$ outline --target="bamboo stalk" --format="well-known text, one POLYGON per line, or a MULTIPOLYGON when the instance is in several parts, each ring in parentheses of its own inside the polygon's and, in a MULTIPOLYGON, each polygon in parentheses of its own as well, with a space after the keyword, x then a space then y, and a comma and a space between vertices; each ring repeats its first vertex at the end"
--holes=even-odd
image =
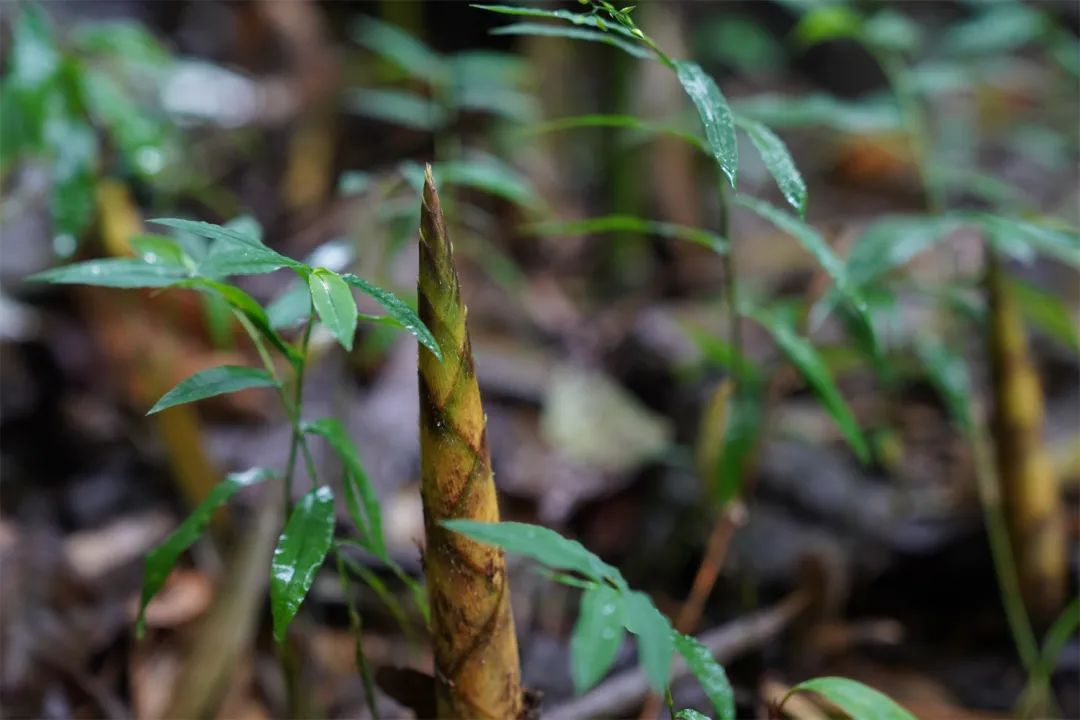
POLYGON ((420 317, 436 337, 444 357, 442 361, 424 347, 419 352, 420 429, 422 489, 427 543, 423 562, 430 595, 439 717, 517 718, 523 711, 518 654, 503 553, 496 548, 469 540, 443 528, 441 522, 452 517, 494 522, 499 516, 485 429, 486 421, 475 376, 464 307, 440 203, 429 166, 426 170, 422 204, 418 300, 420 317))
POLYGON ((990 358, 993 381, 994 409, 993 428, 1003 503, 1023 598, 1030 615, 1038 622, 1049 622, 1059 613, 1065 601, 1067 572, 1064 520, 1059 488, 1042 434, 1044 419, 1043 398, 1038 376, 1033 365, 1019 310, 1007 287, 998 258, 991 251, 988 255, 986 280, 990 307, 990 358))

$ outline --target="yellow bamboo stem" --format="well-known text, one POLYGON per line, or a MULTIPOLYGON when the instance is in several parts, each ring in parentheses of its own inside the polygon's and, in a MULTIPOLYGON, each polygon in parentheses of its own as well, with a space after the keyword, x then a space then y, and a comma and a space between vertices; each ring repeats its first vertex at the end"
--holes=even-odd
POLYGON ((1059 488, 1042 434, 1044 419, 1043 398, 1038 376, 1032 362, 1019 310, 1007 287, 997 258, 991 252, 987 267, 987 288, 990 304, 990 350, 995 412, 993 428, 1003 503, 1020 582, 1021 592, 1030 615, 1037 621, 1049 621, 1059 613, 1065 600, 1067 572, 1064 520, 1059 488))
POLYGON ((457 718, 518 718, 523 710, 518 654, 503 553, 496 548, 469 540, 440 526, 443 520, 458 518, 495 522, 499 515, 485 431, 486 422, 475 375, 464 306, 439 200, 429 166, 426 170, 422 204, 418 300, 420 315, 438 342, 444 357, 442 362, 425 347, 419 350, 420 435, 423 502, 427 543, 423 562, 430 596, 439 716, 457 718))

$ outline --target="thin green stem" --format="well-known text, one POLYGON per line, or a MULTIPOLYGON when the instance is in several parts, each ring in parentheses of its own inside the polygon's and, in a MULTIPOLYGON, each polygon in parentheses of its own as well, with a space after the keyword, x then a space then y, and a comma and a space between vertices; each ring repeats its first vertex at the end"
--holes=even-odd
POLYGON ((300 356, 294 366, 294 379, 293 396, 290 402, 282 392, 282 401, 289 418, 292 429, 292 434, 289 454, 287 462, 284 486, 286 507, 291 507, 294 477, 298 450, 302 450, 307 471, 313 484, 317 482, 317 475, 313 459, 301 426, 302 403, 304 378, 311 333, 315 320, 313 307, 309 306, 309 313, 300 348, 300 356))

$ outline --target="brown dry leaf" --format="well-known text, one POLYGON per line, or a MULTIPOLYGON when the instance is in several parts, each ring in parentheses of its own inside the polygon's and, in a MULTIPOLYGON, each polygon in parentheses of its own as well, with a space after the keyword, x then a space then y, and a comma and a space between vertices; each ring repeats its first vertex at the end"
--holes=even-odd
POLYGON ((71 567, 82 580, 90 581, 101 578, 111 571, 135 560, 143 555, 168 534, 173 524, 172 519, 166 514, 157 511, 120 518, 103 527, 71 534, 64 540, 64 553, 71 567))
POLYGON ((214 586, 203 573, 194 570, 178 569, 172 572, 164 586, 149 604, 145 614, 146 623, 149 627, 164 628, 172 628, 189 622, 201 616, 210 605, 214 592, 214 586))

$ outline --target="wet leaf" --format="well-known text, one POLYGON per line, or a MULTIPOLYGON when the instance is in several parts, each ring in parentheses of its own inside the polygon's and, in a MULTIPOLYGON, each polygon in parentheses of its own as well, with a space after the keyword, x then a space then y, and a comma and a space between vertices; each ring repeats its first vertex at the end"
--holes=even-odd
POLYGON ((346 506, 354 523, 364 539, 365 548, 381 559, 387 560, 387 553, 382 527, 381 508, 378 497, 370 480, 364 469, 358 453, 343 425, 336 418, 324 418, 303 424, 304 432, 322 437, 331 445, 343 463, 345 471, 345 480, 346 506))
POLYGON ((555 10, 517 6, 472 4, 470 7, 500 14, 516 16, 546 18, 568 21, 576 25, 589 27, 622 35, 636 42, 638 38, 628 29, 618 24, 605 23, 596 16, 591 14, 575 13, 561 9, 555 10))
POLYGON ((332 543, 334 527, 333 493, 329 487, 323 486, 310 491, 296 505, 280 537, 274 553, 271 570, 271 606, 273 618, 273 634, 278 643, 283 642, 288 627, 303 601, 332 543))
POLYGON ((802 682, 792 688, 792 692, 807 691, 817 692, 836 705, 853 718, 872 718, 876 720, 915 720, 915 716, 878 691, 853 680, 840 677, 821 677, 802 682))
POLYGON ((571 661, 571 675, 576 693, 582 693, 597 683, 606 673, 614 661, 625 636, 622 597, 618 591, 606 584, 600 584, 582 593, 579 615, 574 627, 570 645, 571 661))
POLYGON ((698 64, 688 61, 678 61, 675 66, 680 83, 695 105, 704 130, 708 146, 712 155, 734 188, 736 184, 738 161, 737 141, 732 113, 723 95, 713 79, 698 64))
POLYGON ((314 307, 320 319, 347 352, 351 350, 358 320, 358 311, 349 286, 338 274, 324 268, 318 268, 312 271, 308 279, 308 285, 314 307))
POLYGON ((418 341, 432 352, 441 362, 442 358, 442 352, 430 331, 420 319, 415 310, 393 293, 378 286, 354 274, 343 274, 342 278, 345 282, 375 299, 388 313, 389 317, 395 321, 402 329, 416 337, 418 341))
POLYGON ((254 368, 235 366, 218 366, 198 372, 185 379, 163 395, 147 413, 147 416, 175 406, 246 389, 278 386, 278 382, 265 370, 254 368))
POLYGON ((152 265, 171 266, 187 271, 193 270, 194 261, 186 254, 178 242, 168 237, 152 234, 139 234, 130 238, 129 242, 132 249, 139 257, 142 262, 152 265))
POLYGON ((180 555, 198 539, 210 521, 215 511, 240 490, 273 476, 270 470, 255 468, 244 472, 228 474, 223 481, 214 487, 206 498, 169 537, 148 554, 146 558, 139 613, 136 628, 137 635, 142 636, 145 624, 145 611, 148 604, 164 584, 180 555))
POLYGON ((27 280, 33 282, 47 282, 59 284, 79 284, 121 288, 145 288, 170 286, 188 277, 189 273, 186 269, 172 265, 149 264, 140 259, 122 258, 114 258, 87 261, 54 268, 28 277, 27 280))
POLYGON ((691 708, 687 708, 678 711, 675 715, 675 720, 710 720, 709 717, 691 708))
POLYGON ((654 57, 653 53, 642 46, 600 30, 595 30, 582 27, 571 27, 542 23, 526 23, 513 24, 496 28, 489 32, 493 35, 522 35, 555 37, 596 42, 610 45, 620 49, 634 57, 641 59, 649 59, 654 57))
POLYGON ((715 709, 719 720, 735 720, 735 707, 733 691, 724 669, 715 659, 707 648, 699 642, 695 638, 677 633, 674 639, 676 649, 685 659, 689 668, 696 678, 715 709))
POLYGON ((622 588, 626 585, 619 571, 601 560, 578 542, 565 538, 554 531, 540 526, 515 522, 488 523, 468 520, 445 520, 442 524, 449 529, 477 541, 497 546, 508 552, 529 557, 550 568, 575 571, 597 582, 602 582, 606 579, 613 581, 622 588))
POLYGON ((639 659, 654 692, 660 693, 667 686, 672 658, 675 650, 674 633, 669 621, 656 608, 646 594, 636 591, 624 594, 624 606, 626 629, 637 636, 637 643, 639 659))
POLYGON ((807 198, 807 188, 786 146, 780 138, 762 123, 744 118, 736 117, 736 124, 745 131, 758 151, 765 166, 775 180, 785 198, 796 210, 801 217, 805 217, 807 198))

